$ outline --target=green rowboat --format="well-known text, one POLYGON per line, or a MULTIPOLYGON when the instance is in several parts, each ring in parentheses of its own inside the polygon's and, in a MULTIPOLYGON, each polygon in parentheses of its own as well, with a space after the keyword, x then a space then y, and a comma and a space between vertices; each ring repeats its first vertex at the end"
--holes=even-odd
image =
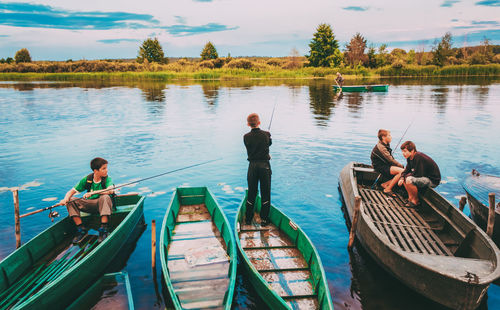
MULTIPOLYGON (((319 256, 314 246, 304 232, 282 212, 271 205, 270 210, 270 223, 266 228, 254 223, 248 225, 244 224, 247 196, 245 195, 237 214, 235 225, 236 241, 249 279, 255 289, 264 302, 272 309, 334 309, 323 267, 319 256)), ((259 215, 261 204, 261 198, 256 197, 254 221, 260 222, 259 215)))
POLYGON ((94 309, 134 310, 134 306, 129 279, 127 272, 118 272, 114 273, 105 274, 88 289, 74 302, 65 310, 94 309))
MULTIPOLYGON (((352 86, 344 86, 341 88, 343 93, 344 92, 387 92, 388 90, 389 85, 354 85, 352 86)), ((334 91, 336 91, 340 88, 337 85, 333 85, 334 91)))
POLYGON ((173 305, 177 309, 199 309, 216 308, 229 310, 231 307, 236 279, 237 258, 235 240, 229 223, 222 210, 207 187, 186 187, 176 189, 166 212, 162 226, 160 244, 160 256, 164 280, 173 305))
MULTIPOLYGON (((71 241, 75 232, 75 226, 71 218, 67 217, 56 223, 22 246, 3 260, 0 264, 0 309, 57 309, 67 307, 94 281, 100 277, 105 269, 125 243, 131 233, 143 217, 143 209, 144 197, 137 195, 116 196, 116 209, 110 217, 109 222, 111 229, 109 236, 99 244, 97 240, 97 235, 88 235, 77 245, 72 245, 71 241)), ((96 230, 100 224, 99 215, 81 215, 85 226, 96 230)))

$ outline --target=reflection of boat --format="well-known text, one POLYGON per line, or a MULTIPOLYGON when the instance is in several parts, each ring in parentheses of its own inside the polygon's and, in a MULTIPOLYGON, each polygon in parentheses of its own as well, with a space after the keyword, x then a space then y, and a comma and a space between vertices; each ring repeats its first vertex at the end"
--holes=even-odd
MULTIPOLYGON (((143 209, 144 197, 136 195, 116 196, 116 209, 110 217, 109 222, 112 230, 108 237, 99 244, 96 235, 89 234, 78 245, 72 245, 71 241, 76 228, 71 218, 67 217, 53 225, 15 251, 0 263, 0 269, 3 275, 0 279, 0 308, 13 307, 17 309, 46 309, 63 308, 68 305, 88 287, 92 282, 98 278, 120 250, 143 217, 143 209)), ((82 219, 86 227, 97 228, 100 222, 98 215, 83 215, 82 219)))
POLYGON ((115 309, 113 310, 126 309, 133 310, 134 306, 130 284, 128 274, 125 272, 118 272, 105 274, 73 302, 66 310, 91 309, 115 309))
POLYGON ((185 188, 177 188, 167 209, 162 226, 160 245, 160 255, 164 280, 174 306, 178 309, 222 308, 227 309, 231 308, 236 278, 237 259, 236 254, 236 247, 232 230, 222 210, 207 187, 187 187, 185 188))
POLYGON ((340 176, 340 187, 350 217, 352 221, 355 196, 362 197, 356 235, 360 242, 371 256, 384 268, 409 287, 430 299, 454 309, 474 309, 478 307, 491 282, 500 276, 500 252, 496 246, 483 231, 461 212, 442 197, 434 190, 430 188, 420 197, 422 206, 416 210, 403 207, 403 200, 399 196, 394 199, 384 195, 378 190, 370 189, 378 174, 370 166, 354 163, 350 163, 342 169, 340 176))
MULTIPOLYGON (((480 174, 474 169, 472 173, 465 181, 463 185, 467 195, 472 218, 482 229, 486 231, 489 209, 489 201, 488 197, 489 193, 495 193, 496 199, 500 199, 500 177, 490 175, 480 174)), ((494 228, 492 238, 495 243, 500 247, 500 207, 497 203, 494 228)))
MULTIPOLYGON (((344 86, 341 88, 343 93, 344 92, 387 92, 388 90, 389 85, 354 85, 352 86, 344 86)), ((333 85, 334 91, 336 91, 340 88, 336 85, 333 85)))
MULTIPOLYGON (((334 309, 322 264, 316 249, 302 230, 283 213, 271 205, 269 215, 271 224, 265 227, 254 223, 250 225, 244 224, 244 219, 247 197, 245 196, 239 208, 236 219, 236 241, 243 260, 243 265, 250 281, 261 298, 272 309, 334 309)), ((255 217, 258 221, 261 204, 260 197, 257 197, 255 204, 255 217)))

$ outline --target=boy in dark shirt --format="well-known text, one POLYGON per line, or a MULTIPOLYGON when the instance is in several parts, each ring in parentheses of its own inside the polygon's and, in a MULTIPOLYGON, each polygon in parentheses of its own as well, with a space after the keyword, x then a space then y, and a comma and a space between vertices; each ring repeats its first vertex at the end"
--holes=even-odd
POLYGON ((75 186, 67 192, 64 198, 60 201, 58 205, 66 205, 69 215, 73 220, 78 229, 72 243, 77 243, 81 241, 87 232, 86 228, 82 225, 82 220, 80 216, 80 211, 91 213, 99 213, 101 217, 101 226, 99 229, 99 241, 104 240, 108 235, 108 218, 112 212, 112 201, 110 194, 115 193, 112 189, 101 193, 92 195, 91 192, 113 187, 113 183, 111 179, 107 174, 107 169, 108 163, 105 159, 97 157, 92 160, 90 164, 93 173, 82 178, 75 186), (83 199, 77 199, 72 197, 75 193, 86 191, 88 192, 83 195, 83 199))
POLYGON ((248 191, 248 195, 246 205, 246 213, 245 224, 251 224, 254 212, 254 205, 257 194, 257 186, 260 181, 260 188, 262 205, 260 211, 261 225, 265 226, 269 224, 270 195, 271 183, 271 173, 269 147, 272 143, 271 136, 268 131, 264 131, 259 128, 260 122, 258 114, 252 113, 247 118, 247 123, 251 130, 250 132, 244 135, 244 142, 247 152, 249 164, 247 173, 248 191))
POLYGON ((384 189, 383 192, 388 195, 395 197, 395 195, 392 191, 392 189, 397 182, 398 182, 403 171, 403 165, 396 160, 395 159, 392 154, 392 150, 390 147, 390 142, 392 141, 392 137, 389 130, 379 129, 378 134, 379 141, 373 149, 371 153, 371 158, 372 164, 375 170, 381 174, 384 178, 389 180, 381 184, 384 189))
POLYGON ((409 196, 408 203, 404 206, 409 207, 414 207, 419 205, 418 190, 428 187, 434 187, 438 186, 441 180, 441 176, 439 168, 435 162, 430 157, 423 153, 417 152, 415 144, 411 141, 406 141, 401 146, 401 148, 403 155, 407 160, 407 165, 398 184, 400 185, 404 184, 409 196))

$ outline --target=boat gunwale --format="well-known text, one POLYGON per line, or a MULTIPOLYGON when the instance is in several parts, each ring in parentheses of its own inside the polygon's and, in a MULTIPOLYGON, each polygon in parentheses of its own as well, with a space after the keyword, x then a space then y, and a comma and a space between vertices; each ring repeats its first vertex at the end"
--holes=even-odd
MULTIPOLYGON (((475 176, 476 175, 471 175, 466 178, 464 182, 462 182, 462 187, 466 193, 472 197, 483 207, 489 210, 489 206, 488 206, 475 195, 472 193, 472 189, 468 183, 468 181, 473 179, 474 178, 480 178, 484 176, 495 178, 500 180, 500 177, 493 175, 481 173, 479 175, 475 176)), ((495 212, 499 217, 500 215, 500 208, 495 206, 495 212)))
MULTIPOLYGON (((215 203, 215 205, 221 214, 226 227, 229 231, 228 235, 230 240, 227 240, 223 238, 224 235, 221 230, 221 236, 225 242, 229 242, 230 253, 229 268, 228 267, 229 283, 228 288, 225 294, 223 306, 225 310, 230 310, 232 303, 234 294, 237 271, 237 259, 236 244, 233 232, 229 222, 216 198, 207 186, 191 187, 176 187, 171 198, 163 219, 160 235, 160 258, 163 276, 166 285, 169 292, 170 298, 176 309, 183 309, 172 283, 170 279, 168 264, 166 258, 168 253, 165 249, 166 246, 165 241, 165 226, 166 228, 168 219, 171 215, 171 210, 175 200, 178 196, 178 189, 195 188, 199 189, 204 188, 206 191, 204 200, 209 196, 211 196, 215 203)), ((212 214, 210 214, 212 223, 215 225, 212 214)), ((176 223, 177 219, 174 219, 174 223, 176 223)))

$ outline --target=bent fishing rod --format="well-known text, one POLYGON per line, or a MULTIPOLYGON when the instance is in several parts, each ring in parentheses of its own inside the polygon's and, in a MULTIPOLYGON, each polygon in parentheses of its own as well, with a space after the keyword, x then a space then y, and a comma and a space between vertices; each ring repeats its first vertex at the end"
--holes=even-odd
POLYGON ((270 122, 268 127, 268 131, 270 130, 273 119, 273 118, 275 111, 278 101, 277 102, 277 97, 276 95, 275 100, 274 106, 273 108, 271 117, 270 122))
MULTIPOLYGON (((207 164, 213 162, 223 159, 221 158, 215 159, 192 165, 172 170, 159 174, 141 179, 116 186, 112 185, 114 186, 104 189, 90 192, 86 193, 90 196, 114 190, 134 184, 138 183, 155 178, 159 177, 176 172, 207 164)), ((59 206, 65 205, 66 204, 57 203, 57 204, 37 210, 24 214, 20 215, 20 219, 21 218, 38 213, 52 209, 59 206)), ((66 203, 73 202, 84 199, 84 197, 80 197, 70 201, 66 203)))

